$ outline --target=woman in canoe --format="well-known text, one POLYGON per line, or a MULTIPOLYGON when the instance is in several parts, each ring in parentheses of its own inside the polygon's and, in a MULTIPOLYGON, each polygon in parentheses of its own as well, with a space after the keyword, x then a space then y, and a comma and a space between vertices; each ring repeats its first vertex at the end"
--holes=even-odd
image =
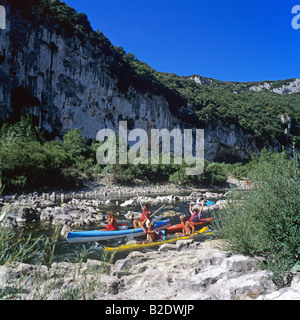
POLYGON ((191 235, 193 236, 195 231, 195 227, 187 220, 186 215, 182 215, 180 218, 182 226, 182 233, 176 233, 176 235, 184 236, 191 235))
POLYGON ((110 211, 110 212, 107 213, 108 216, 107 221, 108 225, 107 226, 106 231, 114 231, 119 230, 119 229, 115 216, 114 218, 114 213, 110 211))
POLYGON ((190 205, 189 212, 190 210, 191 218, 189 220, 189 222, 200 222, 201 220, 203 210, 205 203, 206 202, 202 201, 202 206, 199 213, 199 210, 196 208, 195 207, 192 211, 192 202, 190 205))

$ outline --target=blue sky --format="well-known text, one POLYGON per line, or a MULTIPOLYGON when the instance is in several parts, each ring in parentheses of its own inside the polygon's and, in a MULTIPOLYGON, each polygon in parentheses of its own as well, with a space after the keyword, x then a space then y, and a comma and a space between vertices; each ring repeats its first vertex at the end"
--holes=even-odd
POLYGON ((196 74, 225 81, 251 81, 276 80, 300 77, 300 30, 293 30, 291 23, 293 18, 292 9, 294 5, 300 5, 300 0, 171 0, 83 0, 64 0, 67 4, 79 11, 87 14, 93 28, 102 31, 115 46, 122 46, 126 52, 134 53, 139 59, 146 62, 158 71, 174 73, 183 76, 196 74))

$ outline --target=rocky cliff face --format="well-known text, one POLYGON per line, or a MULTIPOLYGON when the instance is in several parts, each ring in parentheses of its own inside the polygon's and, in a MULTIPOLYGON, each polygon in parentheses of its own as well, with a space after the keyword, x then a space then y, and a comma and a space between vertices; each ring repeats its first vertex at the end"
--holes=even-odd
POLYGON ((280 86, 272 89, 272 85, 275 83, 270 82, 266 82, 262 84, 257 86, 253 86, 248 89, 254 91, 258 92, 263 90, 264 89, 269 90, 275 93, 283 95, 288 94, 295 93, 299 93, 300 91, 300 79, 296 78, 286 82, 286 84, 283 84, 280 86))
POLYGON ((130 87, 126 94, 120 93, 117 87, 118 80, 109 72, 109 66, 112 62, 113 57, 104 55, 99 47, 94 47, 87 41, 85 45, 76 37, 65 37, 56 33, 53 29, 43 25, 32 27, 24 21, 18 21, 19 16, 11 15, 8 6, 8 14, 7 29, 0 34, 0 47, 2 60, 1 69, 1 119, 17 117, 19 113, 28 111, 37 117, 41 126, 50 132, 54 132, 58 135, 63 133, 70 129, 77 128, 81 129, 84 137, 95 139, 98 130, 104 128, 116 128, 120 119, 124 119, 144 127, 168 127, 178 123, 178 119, 173 119, 166 101, 163 97, 141 94, 130 87))
MULTIPOLYGON (((116 63, 114 53, 104 53, 100 46, 94 46, 88 38, 80 39, 76 36, 67 36, 57 28, 46 21, 40 21, 39 17, 30 18, 21 11, 12 10, 10 6, 6 4, 7 20, 6 30, 0 30, 0 122, 17 120, 20 115, 28 112, 34 115, 40 126, 53 137, 60 136, 71 129, 79 128, 86 139, 95 139, 98 131, 103 128, 118 129, 119 120, 127 120, 129 129, 140 128, 148 130, 152 128, 167 128, 171 130, 175 128, 189 128, 193 126, 181 120, 181 113, 174 115, 166 98, 162 95, 154 95, 149 92, 138 92, 130 83, 125 93, 120 91, 118 85, 119 78, 111 72, 111 66, 116 63)), ((226 126, 219 121, 205 128, 205 159, 212 160, 230 158, 235 158, 241 160, 248 159, 252 153, 258 151, 250 136, 245 135, 237 125, 226 126)), ((182 106, 183 114, 188 111, 187 106, 182 106)))

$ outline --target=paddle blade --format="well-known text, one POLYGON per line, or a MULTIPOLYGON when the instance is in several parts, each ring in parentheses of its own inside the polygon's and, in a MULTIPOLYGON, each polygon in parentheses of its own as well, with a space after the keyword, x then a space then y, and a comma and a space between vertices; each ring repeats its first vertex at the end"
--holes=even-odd
MULTIPOLYGON (((210 206, 214 205, 214 202, 213 201, 211 201, 204 203, 208 206, 210 206)), ((186 202, 182 202, 183 205, 190 205, 190 203, 186 202)))

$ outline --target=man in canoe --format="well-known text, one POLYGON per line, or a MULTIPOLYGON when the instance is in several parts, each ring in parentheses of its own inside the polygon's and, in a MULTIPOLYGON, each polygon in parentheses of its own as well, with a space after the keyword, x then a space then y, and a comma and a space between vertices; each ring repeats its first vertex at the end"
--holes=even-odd
POLYGON ((110 211, 110 212, 107 213, 108 217, 107 218, 107 224, 108 222, 107 226, 106 231, 114 231, 119 230, 119 229, 115 216, 114 218, 114 213, 110 211))
POLYGON ((205 203, 206 202, 202 201, 202 206, 199 213, 199 210, 196 208, 195 207, 192 211, 192 202, 190 205, 189 212, 190 210, 191 218, 189 220, 189 222, 200 222, 201 220, 203 210, 205 203))
POLYGON ((187 220, 186 215, 181 215, 180 218, 182 226, 182 233, 176 233, 176 235, 184 236, 191 235, 193 236, 195 231, 195 227, 187 220))
POLYGON ((135 219, 133 224, 135 229, 142 226, 142 224, 148 226, 152 221, 152 212, 149 210, 148 209, 147 205, 143 205, 142 210, 142 218, 139 218, 135 219))

